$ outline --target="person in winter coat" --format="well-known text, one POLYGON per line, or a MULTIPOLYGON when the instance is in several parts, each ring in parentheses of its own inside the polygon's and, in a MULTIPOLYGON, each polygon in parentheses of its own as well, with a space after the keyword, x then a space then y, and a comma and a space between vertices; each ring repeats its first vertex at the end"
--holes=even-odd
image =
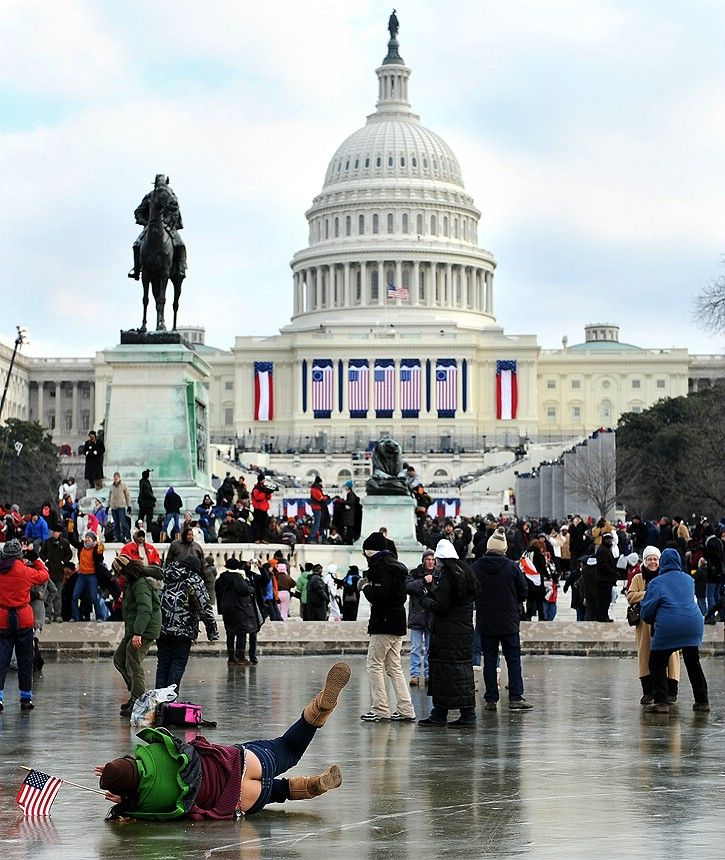
POLYGON ((618 575, 615 558, 612 551, 614 536, 613 532, 604 532, 601 536, 601 542, 595 554, 597 565, 597 603, 595 620, 601 622, 611 622, 612 620, 609 616, 609 608, 612 601, 612 589, 616 586, 618 575))
POLYGON ((430 626, 430 611, 422 606, 421 600, 425 593, 427 585, 425 581, 426 576, 435 574, 436 569, 435 550, 427 549, 423 552, 421 564, 415 569, 410 571, 406 580, 406 591, 409 597, 407 626, 410 631, 411 650, 410 655, 410 686, 419 686, 421 676, 427 686, 429 678, 430 626))
POLYGON ((139 492, 137 502, 139 511, 138 514, 139 519, 145 519, 147 530, 150 530, 152 525, 156 500, 150 480, 150 470, 145 468, 139 481, 139 492))
POLYGON ((14 651, 17 659, 20 708, 31 711, 34 707, 32 696, 32 678, 34 643, 33 629, 34 617, 30 602, 30 590, 35 586, 41 586, 48 581, 49 575, 45 564, 32 552, 30 561, 23 559, 23 551, 20 543, 16 538, 6 541, 0 554, 0 711, 4 710, 4 689, 7 672, 14 651))
POLYGON ((215 585, 217 608, 222 615, 226 636, 228 665, 257 665, 257 633, 261 628, 262 618, 256 599, 255 586, 240 570, 250 571, 248 567, 240 569, 240 562, 232 558, 227 560, 225 569, 217 579, 215 585), (249 659, 247 659, 247 636, 249 640, 249 659))
POLYGON ((366 664, 372 697, 372 708, 360 717, 365 722, 377 722, 384 720, 415 722, 415 714, 401 663, 402 639, 406 632, 406 616, 405 612, 407 568, 395 558, 383 533, 379 531, 370 534, 363 543, 363 551, 368 563, 367 575, 359 582, 362 592, 370 604, 370 616, 368 627, 370 638, 366 664), (386 675, 390 678, 396 697, 396 710, 391 713, 385 682, 386 675))
POLYGON ((146 541, 146 534, 143 529, 139 529, 133 534, 133 539, 122 547, 120 554, 127 556, 135 560, 139 560, 145 565, 161 565, 161 560, 158 552, 154 546, 146 541))
POLYGON ((694 600, 694 582, 691 576, 682 570, 679 552, 675 549, 667 548, 661 554, 659 575, 649 583, 640 609, 642 621, 654 625, 649 662, 654 701, 645 710, 654 713, 665 713, 669 712, 667 679, 666 672, 669 660, 674 652, 681 649, 694 697, 693 711, 709 711, 708 687, 700 662, 699 648, 703 638, 704 624, 702 615, 694 600))
POLYGON ((33 513, 31 519, 26 525, 24 534, 27 541, 33 545, 33 550, 39 554, 42 544, 50 537, 50 530, 46 521, 37 513, 33 513))
POLYGON ((99 545, 95 533, 87 530, 83 537, 83 542, 78 553, 78 575, 73 589, 72 600, 72 621, 78 622, 79 618, 79 601, 86 590, 94 607, 95 616, 97 621, 107 620, 108 610, 102 596, 102 589, 108 586, 108 570, 105 566, 103 544, 99 545))
POLYGON ((215 583, 217 576, 217 572, 213 557, 210 555, 205 557, 201 575, 207 591, 208 597, 213 607, 216 603, 215 583))
POLYGON ((719 601, 719 595, 725 576, 725 555, 721 533, 717 533, 706 538, 703 549, 703 554, 708 564, 706 594, 706 614, 709 620, 711 616, 715 624, 715 615, 719 601))
POLYGON ((122 677, 130 694, 129 699, 121 706, 120 716, 130 716, 135 701, 146 691, 145 676, 142 662, 152 644, 159 636, 161 628, 160 594, 163 583, 163 572, 159 566, 144 566, 140 561, 131 559, 127 556, 118 555, 112 565, 114 573, 122 575, 126 582, 123 598, 122 613, 124 624, 124 634, 113 656, 113 664, 122 677))
POLYGON ((255 543, 260 543, 264 542, 267 528, 268 515, 270 500, 274 491, 265 484, 265 477, 264 473, 259 473, 256 483, 251 492, 251 503, 253 511, 252 530, 252 536, 255 543))
POLYGON ((418 726, 426 727, 476 728, 475 687, 473 673, 473 610, 476 587, 476 579, 467 564, 459 558, 456 549, 449 540, 443 539, 437 545, 434 556, 442 568, 436 581, 430 572, 424 577, 425 591, 420 600, 421 606, 431 614, 431 650, 429 660, 429 694, 432 698, 432 710, 428 717, 418 721, 418 726), (458 709, 460 713, 458 720, 447 722, 449 709, 458 709))
POLYGON ((180 528, 180 514, 183 506, 183 502, 180 496, 175 491, 173 487, 169 485, 164 498, 164 503, 165 517, 162 531, 166 534, 169 540, 172 540, 179 535, 180 528))
POLYGON ((145 728, 138 735, 147 745, 136 744, 133 755, 115 759, 94 769, 107 800, 115 804, 108 815, 111 819, 123 817, 165 821, 187 818, 193 820, 234 820, 260 812, 267 804, 314 798, 341 785, 342 777, 339 766, 333 765, 319 775, 276 778, 299 762, 319 728, 323 727, 337 704, 338 697, 350 679, 350 666, 341 662, 331 666, 321 691, 306 705, 301 716, 282 736, 272 740, 260 740, 231 745, 214 744, 199 736, 186 743, 164 729, 145 728))
MULTIPOLYGON (((626 598, 629 605, 641 604, 645 596, 648 585, 659 573, 660 559, 660 549, 655 546, 647 546, 643 551, 642 564, 638 573, 634 575, 626 593, 626 598)), ((652 680, 650 675, 649 664, 651 649, 652 630, 650 625, 641 620, 634 629, 637 648, 639 675, 642 688, 641 706, 647 706, 653 702, 652 680)), ((670 656, 667 668, 668 703, 676 703, 680 676, 680 656, 678 651, 670 656)))
POLYGON ((46 615, 51 622, 61 620, 61 595, 60 590, 63 583, 63 567, 73 558, 73 551, 68 540, 62 536, 60 525, 56 525, 52 531, 51 537, 46 540, 41 547, 40 556, 46 563, 48 568, 50 577, 56 588, 52 603, 46 601, 46 615))
POLYGON ((174 562, 183 561, 190 556, 195 556, 203 567, 204 561, 204 553, 201 545, 194 540, 193 530, 191 526, 185 526, 182 530, 179 538, 173 541, 170 545, 166 554, 165 563, 167 566, 174 562))
POLYGON ((343 522, 343 542, 347 545, 351 545, 359 538, 360 534, 362 519, 362 506, 359 498, 354 491, 352 480, 348 480, 344 485, 346 492, 344 507, 343 522))
POLYGON ((537 614, 540 621, 544 619, 544 610, 543 606, 545 595, 545 580, 548 573, 546 565, 546 545, 542 539, 536 538, 529 542, 526 553, 535 569, 535 574, 527 579, 527 591, 525 620, 530 621, 537 614))
POLYGON ((277 565, 277 577, 279 601, 279 607, 280 617, 282 621, 288 621, 292 590, 295 588, 295 580, 290 576, 286 562, 279 561, 277 565))
POLYGON ((358 566, 351 564, 342 583, 342 621, 356 621, 359 608, 359 590, 358 585, 361 578, 359 572, 358 566))
POLYGON ((487 552, 472 566, 478 585, 476 600, 476 627, 481 639, 485 692, 484 697, 486 710, 495 711, 499 700, 499 690, 497 672, 498 651, 500 644, 507 665, 508 677, 509 710, 528 710, 533 706, 525 700, 521 663, 520 626, 521 610, 527 596, 527 579, 517 564, 506 557, 507 545, 505 530, 499 526, 487 541, 487 552))
POLYGON ((313 514, 313 521, 312 530, 310 536, 310 542, 315 542, 320 543, 324 535, 322 527, 323 508, 327 506, 329 498, 324 492, 322 485, 322 478, 318 475, 314 480, 310 490, 310 502, 313 514))
POLYGON ((208 641, 217 641, 219 637, 215 615, 202 577, 198 558, 190 555, 185 561, 172 563, 164 571, 164 586, 160 598, 161 618, 161 632, 157 641, 157 665, 155 688, 164 688, 175 683, 178 695, 192 644, 197 640, 200 619, 204 624, 208 641))
POLYGON ((313 567, 310 575, 307 580, 307 599, 306 620, 311 621, 326 621, 328 617, 330 594, 322 576, 322 566, 318 564, 313 567))
POLYGON ((81 452, 85 457, 85 462, 84 477, 88 482, 89 488, 102 489, 103 485, 103 461, 105 453, 105 447, 103 442, 99 440, 95 431, 91 430, 88 435, 88 439, 83 446, 81 452))

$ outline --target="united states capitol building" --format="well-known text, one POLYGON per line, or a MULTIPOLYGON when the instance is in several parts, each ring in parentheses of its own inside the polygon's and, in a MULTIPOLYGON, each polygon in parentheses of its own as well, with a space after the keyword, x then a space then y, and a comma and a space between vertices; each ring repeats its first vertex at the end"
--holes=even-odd
MULTIPOLYGON (((203 328, 181 329, 210 368, 208 430, 212 442, 277 453, 288 471, 298 467, 301 477, 320 471, 330 483, 350 473, 343 461, 386 431, 399 440, 405 451, 431 461, 423 480, 455 478, 488 451, 584 437, 597 428, 614 426, 622 413, 642 411, 661 398, 684 395, 725 375, 724 357, 690 355, 687 349, 646 349, 620 341, 617 321, 582 321, 583 340, 555 350, 542 350, 535 334, 507 334, 495 318, 495 254, 481 246, 480 210, 465 189, 461 167, 451 148, 412 111, 409 86, 411 74, 393 37, 377 70, 377 101, 365 124, 346 139, 332 155, 322 186, 305 215, 309 225, 308 246, 296 252, 291 260, 292 319, 277 335, 261 336, 239 335, 230 349, 207 345, 203 328)), ((103 353, 81 358, 28 357, 21 349, 10 382, 4 416, 38 421, 52 432, 54 440, 75 450, 89 431, 105 419, 111 375, 103 353)), ((0 343, 0 381, 4 382, 12 349, 0 343)))

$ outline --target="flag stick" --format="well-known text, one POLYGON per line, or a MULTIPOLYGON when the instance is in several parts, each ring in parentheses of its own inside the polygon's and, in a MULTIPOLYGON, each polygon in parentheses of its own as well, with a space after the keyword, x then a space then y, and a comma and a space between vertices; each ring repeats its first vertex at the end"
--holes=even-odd
MULTIPOLYGON (((65 779, 61 778, 62 782, 67 785, 73 786, 81 789, 87 791, 100 794, 105 797, 105 791, 88 787, 65 779)), ((35 769, 29 767, 23 766, 19 766, 23 769, 27 771, 31 771, 35 769)))

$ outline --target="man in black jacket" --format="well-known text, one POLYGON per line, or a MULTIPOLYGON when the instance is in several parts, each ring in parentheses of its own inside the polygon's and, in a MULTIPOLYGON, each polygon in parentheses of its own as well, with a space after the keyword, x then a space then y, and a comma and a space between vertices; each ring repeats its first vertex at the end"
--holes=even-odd
POLYGON ((520 607, 526 599, 527 585, 524 575, 517 564, 506 557, 507 541, 504 528, 498 527, 488 540, 486 553, 471 567, 476 575, 479 586, 476 596, 476 625, 482 644, 485 710, 496 711, 499 695, 497 672, 498 649, 500 643, 508 668, 509 710, 528 710, 533 706, 523 698, 524 690, 521 666, 520 625, 520 607))
POLYGON ((385 536, 380 532, 373 532, 364 541, 363 550, 368 562, 368 568, 365 578, 360 581, 360 586, 371 607, 368 629, 370 640, 366 663, 373 701, 371 710, 361 716, 362 721, 371 722, 388 721, 415 722, 415 714, 401 663, 402 638, 406 633, 406 616, 405 609, 407 568, 393 556, 385 536), (385 682, 385 674, 391 679, 396 697, 396 710, 391 713, 385 682))
POLYGON ((604 533, 602 537, 602 542, 596 553, 597 572, 596 576, 597 586, 597 603, 595 620, 599 622, 611 622, 612 620, 609 616, 609 607, 612 601, 612 588, 616 586, 618 577, 616 563, 612 550, 614 539, 613 533, 604 533))

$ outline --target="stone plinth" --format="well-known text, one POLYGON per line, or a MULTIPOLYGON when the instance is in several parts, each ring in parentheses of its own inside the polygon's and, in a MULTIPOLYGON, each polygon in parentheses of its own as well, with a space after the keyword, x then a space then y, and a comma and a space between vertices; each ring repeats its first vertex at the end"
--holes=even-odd
POLYGON ((363 512, 361 537, 355 547, 361 547, 363 541, 372 531, 377 531, 382 527, 387 528, 387 537, 395 542, 399 559, 409 567, 416 567, 421 561, 421 553, 425 547, 417 541, 415 526, 415 504, 411 496, 389 496, 367 495, 362 500, 363 512))
POLYGON ((112 370, 112 380, 108 388, 105 431, 106 454, 103 468, 108 478, 117 470, 133 491, 143 469, 153 469, 151 480, 157 496, 157 509, 162 509, 165 488, 172 485, 182 498, 187 509, 192 509, 211 488, 208 460, 208 400, 207 385, 210 373, 209 365, 186 343, 121 344, 103 355, 112 370))

